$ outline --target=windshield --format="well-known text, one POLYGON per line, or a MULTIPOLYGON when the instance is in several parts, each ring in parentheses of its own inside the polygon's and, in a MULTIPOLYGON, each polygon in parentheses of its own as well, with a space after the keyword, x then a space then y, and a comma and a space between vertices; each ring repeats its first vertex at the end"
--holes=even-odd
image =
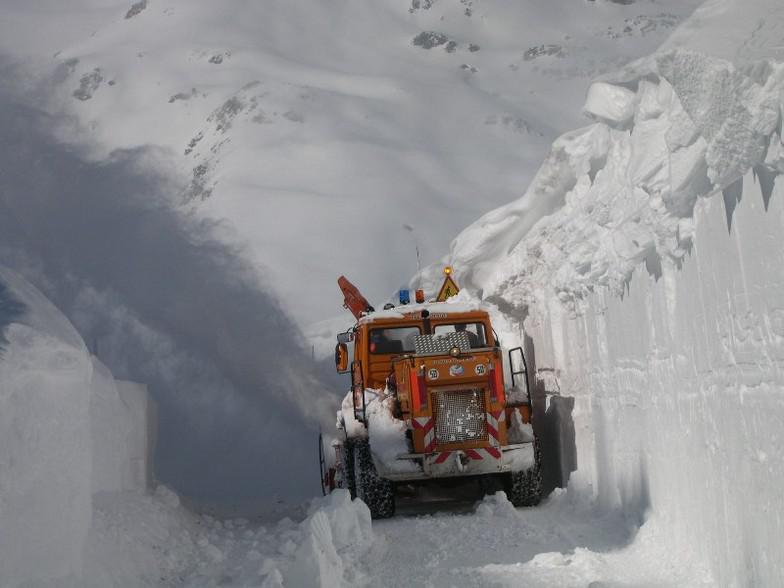
POLYGON ((384 328, 372 329, 370 332, 370 342, 369 349, 372 354, 407 353, 414 352, 415 346, 415 337, 421 333, 419 327, 398 327, 396 328, 384 328))
POLYGON ((471 348, 480 348, 487 347, 487 340, 485 334, 484 324, 480 322, 475 323, 464 323, 444 324, 436 325, 434 331, 435 336, 441 336, 458 332, 464 332, 467 334, 471 348))

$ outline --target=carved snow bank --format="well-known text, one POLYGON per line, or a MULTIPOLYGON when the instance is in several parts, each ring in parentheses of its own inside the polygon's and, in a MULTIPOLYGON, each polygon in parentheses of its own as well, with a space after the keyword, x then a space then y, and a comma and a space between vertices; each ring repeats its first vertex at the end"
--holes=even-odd
POLYGON ((75 577, 81 573, 84 545, 91 522, 91 469, 89 407, 92 366, 89 354, 74 329, 41 294, 15 274, 0 267, 0 282, 26 307, 23 315, 5 328, 7 343, 0 357, 0 530, 0 585, 13 587, 75 577))
POLYGON ((91 387, 90 414, 92 441, 92 461, 93 465, 92 492, 111 492, 123 490, 145 490, 152 485, 152 456, 155 434, 155 407, 145 386, 140 384, 115 380, 107 367, 93 357, 93 375, 91 387))
POLYGON ((11 317, 2 312, 7 300, 0 300, 0 327, 5 337, 0 352, 0 530, 0 586, 35 585, 82 586, 85 547, 93 518, 93 494, 100 491, 145 490, 150 481, 149 458, 154 431, 152 407, 143 386, 114 380, 109 370, 90 354, 73 326, 39 291, 15 273, 0 266, 0 288, 20 311, 11 317))
POLYGON ((460 234, 452 245, 451 260, 466 292, 495 304, 508 322, 524 328, 537 368, 558 370, 561 395, 571 399, 577 470, 571 474, 569 493, 593 501, 599 508, 618 512, 644 531, 668 537, 668 553, 705 565, 717 585, 781 585, 783 550, 775 538, 783 534, 779 493, 784 471, 770 456, 780 455, 784 361, 784 275, 781 260, 784 208, 782 117, 784 106, 784 53, 780 48, 781 4, 768 0, 707 2, 662 51, 604 79, 590 90, 587 108, 599 122, 560 137, 523 198, 484 217, 460 234), (629 118, 622 105, 634 105, 629 118))

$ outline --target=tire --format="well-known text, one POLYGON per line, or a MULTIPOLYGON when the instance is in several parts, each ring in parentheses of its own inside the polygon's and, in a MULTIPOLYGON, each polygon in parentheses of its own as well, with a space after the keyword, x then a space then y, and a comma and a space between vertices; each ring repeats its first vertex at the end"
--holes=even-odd
POLYGON ((508 498, 515 507, 528 506, 534 506, 538 505, 542 497, 542 479, 540 469, 537 464, 529 469, 521 472, 513 472, 507 475, 506 486, 505 490, 508 498))
POLYGON ((368 507, 374 520, 392 517, 395 512, 394 487, 390 481, 378 476, 375 466, 373 462, 368 441, 364 440, 358 440, 353 443, 354 465, 354 474, 356 497, 362 500, 368 507))
POLYGON ((349 491, 352 499, 357 498, 354 468, 354 441, 348 438, 344 443, 342 452, 343 470, 346 482, 346 487, 349 491))

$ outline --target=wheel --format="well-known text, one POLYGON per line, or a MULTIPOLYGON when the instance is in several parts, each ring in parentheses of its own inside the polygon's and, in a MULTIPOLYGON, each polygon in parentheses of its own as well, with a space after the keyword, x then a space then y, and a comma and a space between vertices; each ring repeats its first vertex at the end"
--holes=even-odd
POLYGON ((373 462, 368 441, 364 440, 358 440, 353 442, 354 464, 354 475, 356 496, 362 500, 369 508, 373 519, 389 518, 393 516, 395 511, 394 488, 391 482, 378 476, 375 466, 373 462))
POLYGON ((507 474, 505 489, 508 498, 513 505, 517 507, 524 506, 536 506, 540 502, 542 495, 542 480, 540 468, 538 464, 524 471, 507 474))
POLYGON ((357 497, 356 489, 354 461, 354 441, 351 439, 346 439, 342 449, 343 471, 346 487, 349 491, 352 499, 357 497))
POLYGON ((534 465, 527 470, 519 472, 513 472, 506 475, 505 486, 505 490, 508 498, 513 505, 517 507, 524 506, 537 506, 541 500, 543 492, 543 485, 541 473, 541 465, 542 461, 541 450, 538 438, 535 437, 534 444, 534 465))

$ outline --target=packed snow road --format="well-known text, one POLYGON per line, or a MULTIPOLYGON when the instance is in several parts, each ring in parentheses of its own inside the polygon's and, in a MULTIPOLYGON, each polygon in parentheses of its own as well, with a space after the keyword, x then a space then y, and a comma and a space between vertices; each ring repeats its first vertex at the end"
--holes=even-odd
POLYGON ((480 501, 421 509, 403 509, 403 514, 392 519, 370 522, 368 509, 359 501, 351 502, 346 492, 340 490, 315 504, 309 517, 298 524, 287 518, 272 524, 260 525, 243 520, 223 521, 204 519, 205 529, 196 541, 201 558, 189 573, 166 584, 199 587, 227 586, 232 587, 386 586, 391 587, 552 586, 575 587, 594 586, 713 586, 710 576, 684 554, 667 553, 667 542, 650 520, 640 527, 617 514, 576 502, 561 490, 556 490, 539 508, 515 509, 501 492, 480 501))

